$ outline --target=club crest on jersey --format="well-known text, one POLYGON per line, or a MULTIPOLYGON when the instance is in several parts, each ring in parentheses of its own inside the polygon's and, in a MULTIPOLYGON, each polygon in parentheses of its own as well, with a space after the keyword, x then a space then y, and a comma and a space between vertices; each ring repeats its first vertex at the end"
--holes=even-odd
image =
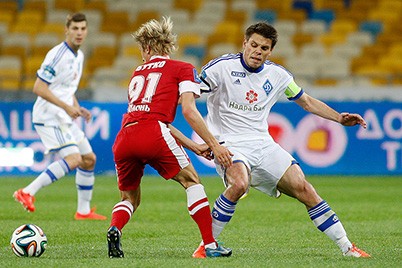
POLYGON ((251 104, 257 101, 258 99, 258 95, 255 91, 251 89, 251 91, 250 89, 247 93, 246 91, 246 100, 251 104))
POLYGON ((268 79, 267 79, 263 86, 263 88, 266 93, 266 95, 270 95, 268 94, 272 91, 273 87, 271 84, 268 79))

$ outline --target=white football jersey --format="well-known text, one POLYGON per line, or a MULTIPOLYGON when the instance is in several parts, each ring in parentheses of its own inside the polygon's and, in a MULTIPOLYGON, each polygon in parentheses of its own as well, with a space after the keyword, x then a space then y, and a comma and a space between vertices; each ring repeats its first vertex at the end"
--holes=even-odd
MULTIPOLYGON (((62 43, 52 48, 47 54, 40 68, 37 72, 37 77, 49 85, 49 88, 54 95, 69 105, 73 105, 74 100, 73 97, 77 90, 82 73, 84 57, 83 52, 79 49, 77 53, 65 42, 62 43)), ((61 108, 49 102, 38 96, 33 108, 33 122, 40 124, 51 125, 68 124, 72 122, 71 117, 61 108)))
POLYGON ((207 124, 210 130, 218 140, 225 141, 232 141, 248 139, 256 139, 269 135, 268 130, 268 116, 271 109, 281 95, 285 94, 289 100, 294 100, 298 98, 303 94, 303 90, 294 83, 293 76, 285 69, 281 66, 267 60, 260 68, 253 70, 246 65, 242 57, 242 53, 236 54, 227 54, 215 59, 211 61, 202 68, 201 77, 202 82, 201 87, 204 91, 205 87, 210 92, 207 101, 207 107, 208 111, 207 120, 207 124))

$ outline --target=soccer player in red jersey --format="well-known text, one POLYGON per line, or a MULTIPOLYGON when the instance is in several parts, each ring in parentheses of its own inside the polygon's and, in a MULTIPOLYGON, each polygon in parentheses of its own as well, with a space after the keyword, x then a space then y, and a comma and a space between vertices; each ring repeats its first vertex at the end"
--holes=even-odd
POLYGON ((191 216, 198 226, 205 245, 206 257, 216 257, 231 256, 232 250, 217 244, 212 233, 212 221, 208 199, 198 176, 181 145, 200 155, 207 157, 211 151, 220 164, 227 167, 231 165, 231 152, 221 145, 208 130, 195 104, 195 99, 200 93, 200 87, 195 68, 189 63, 170 59, 169 55, 175 50, 175 36, 172 32, 173 22, 168 18, 164 17, 161 21, 151 20, 141 26, 133 35, 140 48, 144 64, 137 67, 132 76, 128 90, 128 111, 123 118, 122 127, 117 136, 113 148, 118 180, 118 186, 121 193, 121 201, 114 206, 110 226, 107 234, 109 258, 119 258, 124 257, 120 242, 122 229, 128 222, 140 203, 140 183, 143 176, 144 168, 147 164, 157 170, 159 174, 167 180, 172 179, 181 184, 186 190, 188 209, 191 216), (205 141, 206 145, 199 145, 187 138, 180 132, 170 125, 175 117, 177 105, 181 102, 183 115, 192 128, 205 141))

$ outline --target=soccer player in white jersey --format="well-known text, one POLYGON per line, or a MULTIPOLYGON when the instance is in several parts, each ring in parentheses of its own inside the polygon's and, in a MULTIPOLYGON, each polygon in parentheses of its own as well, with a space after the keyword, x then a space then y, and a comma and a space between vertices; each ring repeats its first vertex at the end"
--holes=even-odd
POLYGON ((37 78, 34 85, 33 91, 38 97, 33 108, 33 123, 35 128, 48 152, 58 153, 61 159, 52 163, 32 182, 27 187, 17 190, 13 195, 16 200, 22 204, 24 208, 30 212, 35 212, 34 196, 40 189, 53 183, 76 168, 76 174, 75 180, 78 193, 78 199, 77 210, 74 216, 75 220, 106 220, 105 216, 97 214, 90 206, 95 178, 94 171, 96 157, 87 138, 83 132, 73 120, 81 116, 88 122, 91 118, 90 112, 79 104, 75 95, 78 87, 82 72, 84 57, 83 53, 80 49, 87 35, 87 23, 86 16, 80 12, 67 16, 65 31, 66 40, 52 48, 47 54, 40 68, 37 72, 37 78))
MULTIPOLYGON (((317 193, 314 188, 306 179, 300 167, 293 157, 274 141, 268 132, 268 126, 267 119, 271 108, 281 95, 285 94, 288 99, 293 101, 307 111, 326 119, 334 121, 346 126, 353 126, 358 124, 365 128, 367 124, 360 115, 348 113, 338 113, 327 105, 304 92, 295 82, 292 75, 284 68, 268 60, 277 41, 277 32, 272 26, 264 22, 260 22, 252 25, 246 30, 242 53, 225 55, 211 61, 202 68, 201 78, 205 87, 210 91, 207 101, 208 114, 207 119, 208 126, 217 139, 224 143, 234 155, 232 159, 233 165, 225 169, 217 163, 217 171, 224 181, 226 188, 222 194, 217 198, 212 210, 214 235, 216 239, 234 214, 237 202, 252 187, 272 197, 279 197, 281 193, 297 199, 306 206, 307 211, 314 225, 338 245, 344 256, 363 257, 371 257, 367 253, 360 249, 350 242, 340 221, 335 213, 326 202, 317 193)), ((204 252, 202 242, 198 249, 192 254, 194 258, 204 258, 204 252)))

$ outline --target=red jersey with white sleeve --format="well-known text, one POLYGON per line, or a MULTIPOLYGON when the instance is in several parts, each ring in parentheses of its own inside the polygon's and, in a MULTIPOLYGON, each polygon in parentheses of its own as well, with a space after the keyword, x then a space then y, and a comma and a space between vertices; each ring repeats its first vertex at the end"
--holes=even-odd
POLYGON ((167 125, 174 120, 180 95, 185 92, 191 92, 199 96, 200 92, 200 86, 196 70, 191 64, 163 57, 157 56, 137 68, 134 72, 129 85, 128 94, 128 112, 124 115, 122 126, 115 140, 113 147, 114 158, 118 180, 119 189, 123 191, 135 190, 139 187, 144 171, 145 165, 149 164, 165 179, 173 178, 182 169, 189 165, 190 161, 185 151, 172 135, 167 125))
POLYGON ((124 116, 122 125, 124 126, 129 123, 144 120, 156 120, 168 124, 174 120, 180 95, 184 92, 192 92, 198 96, 200 95, 200 82, 198 79, 196 70, 190 63, 169 59, 169 57, 153 56, 150 61, 136 68, 130 81, 128 92, 128 111, 124 116))

